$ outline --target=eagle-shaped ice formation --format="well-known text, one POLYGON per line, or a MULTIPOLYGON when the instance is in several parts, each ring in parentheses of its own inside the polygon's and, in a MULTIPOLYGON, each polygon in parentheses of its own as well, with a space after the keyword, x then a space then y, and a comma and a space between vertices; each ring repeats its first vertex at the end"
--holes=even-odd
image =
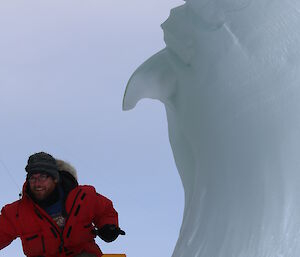
POLYGON ((169 18, 162 26, 165 37, 166 47, 139 67, 130 79, 125 93, 123 105, 124 110, 133 108, 141 98, 155 98, 164 103, 167 114, 170 141, 177 167, 181 177, 185 193, 185 209, 180 235, 172 257, 300 257, 300 46, 300 0, 187 0, 185 4, 172 10, 169 18))

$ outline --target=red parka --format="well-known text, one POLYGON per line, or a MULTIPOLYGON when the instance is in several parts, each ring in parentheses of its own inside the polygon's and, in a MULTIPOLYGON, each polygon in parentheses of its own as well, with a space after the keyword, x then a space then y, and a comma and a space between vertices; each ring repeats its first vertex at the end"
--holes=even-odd
POLYGON ((21 238, 24 254, 29 257, 65 257, 74 256, 82 252, 91 253, 98 257, 102 256, 102 252, 95 242, 93 231, 94 227, 99 228, 106 224, 114 224, 118 226, 118 215, 109 199, 97 193, 93 186, 82 186, 76 185, 67 193, 67 197, 65 203, 65 209, 67 214, 64 228, 60 229, 54 220, 41 208, 35 203, 26 192, 26 182, 24 183, 23 198, 2 208, 0 218, 0 249, 4 248, 12 242, 17 237, 21 238))

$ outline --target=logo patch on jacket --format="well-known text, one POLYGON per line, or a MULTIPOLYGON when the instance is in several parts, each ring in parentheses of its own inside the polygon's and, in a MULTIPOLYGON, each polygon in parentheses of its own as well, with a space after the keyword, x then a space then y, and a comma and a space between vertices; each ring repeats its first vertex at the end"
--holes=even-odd
POLYGON ((52 217, 54 221, 55 221, 60 228, 63 228, 65 224, 65 219, 61 214, 59 215, 53 215, 52 217))

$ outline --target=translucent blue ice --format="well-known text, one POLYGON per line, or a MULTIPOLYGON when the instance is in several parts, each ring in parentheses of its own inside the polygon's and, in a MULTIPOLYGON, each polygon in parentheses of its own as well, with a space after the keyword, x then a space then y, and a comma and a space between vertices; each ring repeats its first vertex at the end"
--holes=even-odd
POLYGON ((169 18, 163 25, 166 47, 142 64, 130 78, 124 98, 123 106, 125 110, 132 109, 141 98, 159 99, 165 106, 167 114, 170 141, 178 170, 181 177, 185 193, 185 210, 180 234, 172 257, 300 257, 300 46, 300 0, 187 0, 185 4, 172 10, 169 18))

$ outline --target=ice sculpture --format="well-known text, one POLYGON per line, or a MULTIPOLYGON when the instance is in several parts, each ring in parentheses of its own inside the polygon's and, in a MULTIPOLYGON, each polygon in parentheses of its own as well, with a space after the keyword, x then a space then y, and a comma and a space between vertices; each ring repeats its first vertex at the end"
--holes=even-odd
POLYGON ((139 100, 146 97, 157 99, 164 103, 167 114, 170 141, 178 170, 181 177, 185 193, 185 211, 180 233, 173 257, 300 257, 300 59, 300 0, 187 0, 185 4, 172 10, 169 18, 162 26, 167 47, 152 57, 139 67, 130 79, 124 96, 123 109, 127 110, 133 108, 139 100))

